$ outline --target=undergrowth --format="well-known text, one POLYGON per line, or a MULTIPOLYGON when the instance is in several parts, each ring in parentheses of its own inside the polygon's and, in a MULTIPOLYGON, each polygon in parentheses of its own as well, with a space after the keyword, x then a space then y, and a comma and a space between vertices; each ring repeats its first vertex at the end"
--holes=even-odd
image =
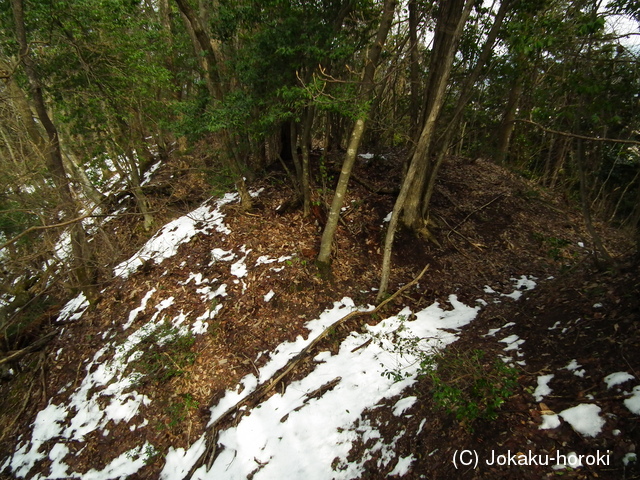
MULTIPOLYGON (((422 339, 404 334, 404 319, 400 328, 383 339, 377 338, 378 343, 401 359, 418 364, 417 377, 428 379, 430 384, 429 391, 436 407, 454 417, 469 430, 473 430, 473 423, 477 420, 494 420, 498 416, 500 407, 507 401, 514 392, 518 384, 518 370, 503 361, 479 349, 463 350, 450 345, 446 348, 426 347, 422 339)), ((415 374, 408 373, 400 361, 395 369, 385 369, 383 375, 398 381, 415 374)))

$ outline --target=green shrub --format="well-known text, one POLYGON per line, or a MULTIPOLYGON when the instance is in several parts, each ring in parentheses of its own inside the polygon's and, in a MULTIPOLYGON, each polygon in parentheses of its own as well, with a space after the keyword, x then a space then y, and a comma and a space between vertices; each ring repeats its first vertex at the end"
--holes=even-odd
POLYGON ((197 354, 191 350, 195 342, 195 336, 189 332, 185 333, 170 325, 163 325, 139 343, 139 349, 145 353, 133 362, 133 367, 140 374, 139 379, 142 383, 164 383, 175 377, 183 375, 188 367, 194 364, 197 354))
POLYGON ((421 362, 419 375, 428 377, 432 383, 432 393, 436 406, 443 409, 449 414, 454 415, 456 419, 468 426, 477 419, 495 419, 498 414, 498 410, 513 393, 517 385, 517 370, 505 363, 500 358, 490 361, 482 350, 464 351, 449 349, 424 358, 421 362))
MULTIPOLYGON (((499 409, 513 393, 517 385, 517 370, 497 358, 492 358, 483 351, 478 349, 466 351, 450 346, 445 349, 426 348, 420 338, 398 334, 405 329, 402 324, 395 333, 385 335, 385 340, 391 340, 393 345, 392 350, 398 357, 416 359, 419 363, 418 378, 428 378, 431 382, 431 393, 436 407, 444 410, 470 429, 476 419, 496 419, 499 409)), ((383 375, 398 381, 410 376, 401 364, 396 369, 384 370, 383 375)), ((378 338, 379 345, 383 345, 382 339, 378 338)))

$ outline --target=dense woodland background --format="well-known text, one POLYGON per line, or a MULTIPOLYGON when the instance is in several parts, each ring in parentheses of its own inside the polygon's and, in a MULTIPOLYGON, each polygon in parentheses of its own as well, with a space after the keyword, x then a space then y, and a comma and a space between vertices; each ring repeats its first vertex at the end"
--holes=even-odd
POLYGON ((0 245, 1 249, 0 320, 7 349, 14 348, 26 323, 66 295, 81 290, 91 299, 111 274, 108 267, 125 258, 133 241, 101 223, 129 195, 137 213, 129 214, 140 238, 151 235, 166 212, 150 199, 158 194, 189 201, 175 189, 177 183, 145 185, 144 175, 152 165, 173 160, 184 171, 195 172, 209 195, 235 188, 241 193, 243 209, 252 209, 248 185, 276 168, 286 171, 293 194, 307 215, 317 208, 326 209, 327 217, 317 261, 330 270, 331 246, 355 158, 366 149, 378 153, 370 161, 381 162, 386 151, 401 152, 405 161, 392 219, 386 233, 380 296, 387 289, 394 233, 402 227, 429 238, 434 234, 428 208, 440 165, 449 156, 486 159, 502 164, 580 204, 596 259, 603 267, 613 264, 592 223, 605 221, 638 234, 640 225, 640 84, 638 36, 640 8, 636 0, 596 1, 505 0, 501 3, 469 1, 285 0, 12 0, 0 3, 0 245), (126 183, 125 193, 108 195, 115 179, 126 183), (340 157, 339 174, 328 169, 329 154, 340 157))

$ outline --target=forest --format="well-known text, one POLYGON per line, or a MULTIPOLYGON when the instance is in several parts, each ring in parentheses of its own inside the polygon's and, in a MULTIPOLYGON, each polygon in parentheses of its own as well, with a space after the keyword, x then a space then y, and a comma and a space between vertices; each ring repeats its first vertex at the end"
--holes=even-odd
MULTIPOLYGON (((405 149, 404 170, 386 240, 381 293, 388 281, 391 245, 398 225, 429 236, 429 205, 442 160, 448 155, 488 158, 580 202, 587 218, 593 215, 637 231, 640 221, 638 130, 639 83, 637 37, 638 9, 634 2, 560 2, 538 1, 471 2, 279 1, 256 2, 122 1, 12 1, 3 3, 1 15, 2 136, 0 140, 2 187, 0 229, 2 234, 4 319, 53 284, 64 283, 66 290, 94 290, 101 279, 95 255, 118 247, 92 218, 100 218, 115 202, 104 194, 105 186, 117 176, 135 202, 140 228, 150 232, 155 220, 142 179, 155 160, 179 155, 185 169, 192 168, 187 153, 199 144, 208 158, 202 173, 212 188, 236 187, 245 210, 252 207, 246 184, 277 164, 283 165, 307 215, 315 204, 326 208, 328 216, 317 260, 328 265, 334 235, 354 160, 361 147, 405 149), (333 151, 344 152, 335 192, 320 195, 312 173, 322 168, 323 155, 333 151), (54 255, 63 230, 69 255, 62 259, 54 255)), ((599 258, 608 262, 607 253, 594 237, 599 258)))
MULTIPOLYGON (((278 214, 296 211, 318 228, 316 240, 302 252, 322 282, 333 282, 338 237, 345 231, 354 185, 391 203, 383 229, 374 221, 360 228, 375 237, 376 247, 369 270, 376 280, 376 303, 388 299, 395 289, 394 264, 408 237, 440 249, 446 220, 432 210, 445 166, 450 163, 473 172, 475 163, 495 165, 573 206, 587 235, 590 263, 601 272, 619 269, 618 260, 602 237, 603 228, 612 228, 633 240, 635 256, 640 250, 640 6, 636 0, 494 0, 307 0, 7 0, 0 4, 0 322, 1 377, 11 379, 12 351, 22 358, 52 339, 47 324, 68 300, 79 295, 99 308, 116 266, 132 255, 166 223, 188 212, 207 199, 237 192, 239 214, 251 219, 263 215, 257 188, 277 177, 279 191, 287 192, 278 214)), ((559 252, 568 245, 554 236, 535 233, 538 242, 559 252)), ((506 195, 496 189, 494 197, 457 224, 506 195)), ((468 184, 455 195, 460 202, 473 186, 468 184)))

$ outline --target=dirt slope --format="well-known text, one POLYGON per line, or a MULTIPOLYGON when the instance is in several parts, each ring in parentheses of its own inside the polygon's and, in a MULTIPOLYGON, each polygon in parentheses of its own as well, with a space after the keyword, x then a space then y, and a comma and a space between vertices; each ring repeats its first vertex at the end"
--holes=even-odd
MULTIPOLYGON (((624 406, 628 384, 609 389, 602 379, 613 372, 625 371, 640 379, 638 320, 639 281, 637 260, 630 258, 631 245, 621 232, 600 229, 610 251, 620 259, 620 269, 601 272, 592 267, 589 245, 580 217, 571 207, 524 180, 488 162, 450 158, 444 166, 433 203, 432 230, 440 245, 398 232, 391 291, 415 276, 427 264, 431 265, 421 295, 408 294, 395 302, 422 308, 455 292, 459 299, 473 305, 488 286, 497 292, 507 291, 512 279, 524 275, 536 277, 538 286, 517 303, 508 299, 485 307, 455 345, 458 352, 483 349, 493 358, 505 352, 499 335, 485 336, 493 328, 521 338, 517 389, 493 421, 460 422, 434 405, 430 380, 424 379, 413 388, 419 401, 400 419, 382 407, 369 415, 388 439, 405 432, 397 443, 397 458, 413 454, 415 460, 406 478, 543 478, 557 474, 547 466, 481 466, 474 470, 456 470, 452 461, 455 450, 474 449, 482 459, 491 458, 491 453, 575 451, 581 454, 611 450, 611 465, 560 471, 568 478, 636 478, 639 474, 633 463, 625 468, 621 460, 638 445, 638 418, 624 406), (542 409, 558 413, 580 403, 598 404, 607 423, 594 439, 575 432, 566 421, 554 429, 540 430, 542 409), (555 374, 549 385, 553 392, 538 402, 533 395, 540 374, 555 374), (581 378, 565 368, 573 359, 586 372, 581 378)), ((281 175, 275 173, 252 188, 263 188, 254 211, 243 215, 233 204, 225 207, 230 234, 198 234, 172 257, 157 265, 149 262, 127 279, 114 279, 102 293, 100 300, 75 323, 49 326, 61 332, 43 351, 28 358, 21 373, 0 387, 1 439, 0 452, 10 452, 39 410, 62 394, 63 386, 77 386, 84 359, 92 357, 104 344, 104 332, 127 319, 130 311, 138 306, 151 287, 176 300, 165 311, 170 315, 216 308, 215 296, 205 306, 191 274, 196 270, 207 278, 225 276, 227 300, 206 335, 196 336, 192 344, 177 347, 181 358, 170 352, 177 371, 167 379, 152 375, 139 386, 140 393, 153 400, 143 413, 156 428, 145 430, 158 450, 189 446, 207 424, 209 406, 247 373, 261 366, 257 354, 306 333, 302 325, 336 300, 348 295, 358 304, 374 304, 386 217, 393 207, 393 196, 375 193, 354 181, 334 247, 333 274, 329 280, 320 279, 313 264, 321 234, 322 212, 306 220, 299 210, 282 208, 292 197, 281 175), (239 282, 219 269, 210 252, 221 242, 244 249, 247 256, 289 257, 277 273, 267 264, 257 267, 239 282), (271 290, 277 292, 272 302, 263 301, 271 290)), ((113 426, 110 437, 91 434, 86 448, 70 444, 77 472, 103 466, 101 451, 126 452, 140 435, 122 423, 113 426)), ((397 180, 398 162, 392 156, 359 162, 356 173, 377 187, 388 188, 397 180)), ((164 462, 158 455, 139 471, 136 478, 156 478, 164 462)), ((370 462, 366 478, 384 478, 397 465, 394 460, 382 470, 374 457, 370 462)), ((327 341, 324 349, 337 345, 346 328, 327 341)), ((353 451, 354 458, 362 455, 369 445, 365 442, 353 451)), ((36 468, 46 472, 49 465, 43 461, 36 468)), ((304 375, 304 365, 291 378, 304 375)))

